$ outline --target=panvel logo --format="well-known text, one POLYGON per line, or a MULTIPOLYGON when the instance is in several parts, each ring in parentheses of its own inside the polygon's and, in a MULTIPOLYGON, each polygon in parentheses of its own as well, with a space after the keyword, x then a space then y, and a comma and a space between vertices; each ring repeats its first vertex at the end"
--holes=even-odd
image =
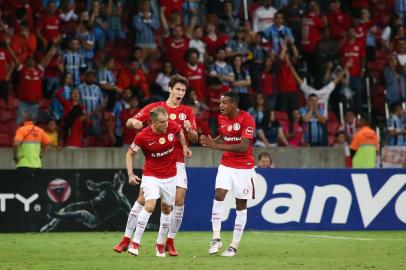
MULTIPOLYGON (((20 194, 6 193, 0 193, 0 212, 6 212, 7 208, 7 200, 10 200, 15 199, 22 203, 25 212, 29 212, 31 209, 31 205, 38 197, 39 199, 39 195, 36 193, 27 198, 26 198, 20 194)), ((35 204, 34 209, 36 211, 40 211, 40 207, 41 208, 39 204, 35 204)))
MULTIPOLYGON (((325 206, 328 199, 335 198, 336 202, 331 220, 331 224, 347 224, 349 215, 353 201, 353 195, 348 188, 343 185, 333 184, 321 186, 315 185, 311 194, 308 209, 304 209, 307 194, 304 188, 299 185, 290 183, 273 185, 272 198, 264 202, 261 209, 262 217, 268 222, 275 224, 283 224, 291 222, 304 222, 301 219, 303 211, 307 211, 305 218, 304 223, 309 224, 320 224, 323 216, 325 206), (287 209, 283 212, 277 210, 282 208, 287 209)), ((401 190, 406 184, 406 174, 398 174, 391 176, 379 190, 374 194, 372 194, 369 178, 367 174, 351 174, 351 178, 355 193, 355 200, 357 200, 364 228, 368 227, 388 204, 401 190)), ((265 199, 267 188, 267 183, 262 175, 257 174, 255 188, 257 195, 256 199, 248 201, 248 208, 259 205, 265 199)), ((406 224, 406 191, 404 191, 396 198, 394 210, 398 219, 402 222, 406 224)), ((232 195, 227 195, 222 221, 227 221, 231 209, 235 209, 235 202, 232 195)))

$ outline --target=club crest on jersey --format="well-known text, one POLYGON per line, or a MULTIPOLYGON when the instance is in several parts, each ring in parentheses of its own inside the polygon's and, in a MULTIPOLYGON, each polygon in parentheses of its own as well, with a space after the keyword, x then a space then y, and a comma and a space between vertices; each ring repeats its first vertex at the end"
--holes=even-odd
POLYGON ((171 113, 169 117, 170 117, 171 120, 175 120, 176 118, 176 114, 172 113, 171 113))
POLYGON ((251 135, 255 132, 254 131, 253 127, 247 127, 246 132, 247 135, 251 135))
POLYGON ((166 142, 165 137, 164 139, 163 137, 159 139, 159 143, 162 144, 164 144, 166 142))
POLYGON ((168 133, 168 139, 169 141, 173 141, 174 140, 174 136, 171 132, 169 135, 168 133))
POLYGON ((240 130, 241 127, 240 124, 236 123, 233 125, 233 129, 236 131, 240 130))
POLYGON ((228 132, 232 131, 232 126, 230 124, 227 128, 227 131, 230 131, 228 132))
POLYGON ((142 110, 136 114, 136 117, 142 116, 143 115, 143 111, 142 110))
POLYGON ((180 113, 179 115, 179 119, 183 121, 186 120, 186 114, 184 113, 180 113))

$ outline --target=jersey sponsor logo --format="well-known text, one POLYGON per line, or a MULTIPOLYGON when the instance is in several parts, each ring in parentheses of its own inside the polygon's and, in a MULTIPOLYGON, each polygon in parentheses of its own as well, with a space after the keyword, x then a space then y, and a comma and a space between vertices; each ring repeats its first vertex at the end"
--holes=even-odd
POLYGON ((236 131, 240 130, 241 127, 240 124, 236 123, 233 125, 233 129, 236 131))
POLYGON ((223 139, 228 142, 232 142, 241 141, 241 137, 230 137, 224 136, 223 139))
POLYGON ((169 115, 169 117, 171 120, 175 120, 176 118, 176 114, 172 113, 169 115))
POLYGON ((164 144, 166 142, 165 137, 164 139, 163 137, 159 139, 159 144, 164 144))
POLYGON ((246 134, 249 135, 253 135, 254 131, 253 127, 247 127, 246 130, 246 134))
POLYGON ((169 135, 168 133, 168 139, 169 141, 173 141, 174 140, 174 136, 171 132, 169 135))
POLYGON ((183 121, 186 120, 186 114, 184 113, 180 113, 179 115, 179 119, 183 121))
POLYGON ((173 146, 172 148, 163 152, 157 153, 151 153, 151 157, 156 158, 162 157, 167 155, 173 152, 174 148, 173 146))

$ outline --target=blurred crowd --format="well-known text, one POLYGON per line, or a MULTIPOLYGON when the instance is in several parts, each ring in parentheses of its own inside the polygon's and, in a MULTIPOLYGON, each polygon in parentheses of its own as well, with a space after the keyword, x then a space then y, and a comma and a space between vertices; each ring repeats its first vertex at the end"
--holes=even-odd
POLYGON ((246 9, 242 0, 11 0, 1 0, 0 6, 0 146, 10 146, 17 128, 24 120, 25 113, 29 112, 39 126, 47 130, 54 147, 122 146, 130 144, 135 132, 125 128, 125 122, 148 103, 166 99, 168 95, 168 82, 171 75, 178 73, 186 77, 191 83, 183 102, 195 111, 199 134, 216 135, 220 95, 229 90, 240 95, 240 108, 252 114, 257 126, 255 145, 259 147, 280 146, 302 147, 309 146, 349 145, 358 127, 357 120, 362 115, 379 125, 388 145, 405 145, 406 53, 406 35, 405 28, 406 0, 321 0, 250 0, 246 9))

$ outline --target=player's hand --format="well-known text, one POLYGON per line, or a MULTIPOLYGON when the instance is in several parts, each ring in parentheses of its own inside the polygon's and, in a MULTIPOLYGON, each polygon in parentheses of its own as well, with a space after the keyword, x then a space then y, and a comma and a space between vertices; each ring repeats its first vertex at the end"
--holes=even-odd
POLYGON ((138 121, 140 120, 130 118, 129 120, 128 118, 126 125, 128 128, 132 128, 137 129, 137 130, 142 129, 143 126, 141 121, 138 121))
POLYGON ((185 147, 183 149, 183 155, 187 158, 191 158, 192 156, 192 151, 189 149, 191 148, 185 147))
POLYGON ((130 173, 128 177, 129 177, 129 184, 132 185, 138 185, 141 181, 141 180, 138 176, 133 174, 134 173, 130 173))
POLYGON ((206 136, 202 135, 200 141, 201 139, 201 144, 206 147, 209 147, 214 149, 216 144, 216 143, 213 138, 209 135, 210 136, 206 136))
POLYGON ((185 120, 183 124, 184 127, 187 133, 188 132, 190 131, 192 127, 190 121, 189 120, 185 120))

